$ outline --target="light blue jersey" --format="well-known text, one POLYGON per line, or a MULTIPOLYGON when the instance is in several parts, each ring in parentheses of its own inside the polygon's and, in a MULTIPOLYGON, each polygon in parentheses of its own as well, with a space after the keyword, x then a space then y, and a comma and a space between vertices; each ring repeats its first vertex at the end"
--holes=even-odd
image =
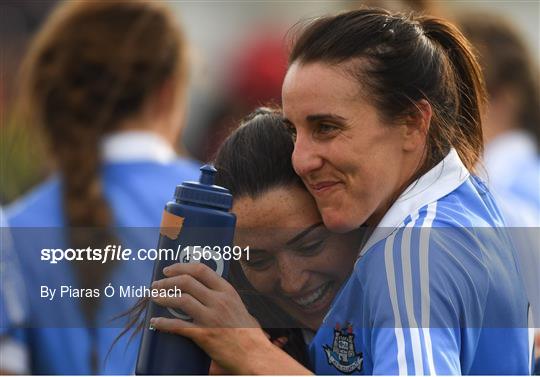
POLYGON ((500 206, 501 211, 510 230, 517 252, 522 276, 531 306, 535 327, 540 327, 540 196, 540 156, 533 136, 521 130, 510 130, 498 136, 485 146, 484 163, 487 185, 500 206))
POLYGON ((464 167, 453 149, 445 159, 405 191, 387 213, 362 250, 351 277, 342 288, 310 346, 311 360, 317 374, 443 374, 530 374, 532 362, 532 335, 528 328, 529 307, 515 260, 514 250, 496 206, 485 186, 464 167))
POLYGON ((493 191, 497 201, 501 205, 501 209, 509 226, 518 227, 540 227, 540 157, 533 136, 521 130, 514 130, 503 133, 486 145, 483 164, 485 168, 487 186, 493 191))
POLYGON ((18 256, 14 251, 12 247, 12 240, 3 209, 0 207, 0 274, 1 278, 0 285, 0 370, 8 371, 13 373, 22 374, 29 372, 26 367, 28 363, 25 346, 12 337, 6 336, 12 328, 24 325, 28 311, 27 301, 25 295, 25 285, 21 270, 18 256))
MULTIPOLYGON (((79 299, 54 300, 52 305, 40 297, 40 284, 78 286, 75 270, 69 262, 50 264, 40 260, 40 248, 44 246, 40 235, 51 241, 64 232, 65 220, 62 208, 62 183, 60 177, 54 177, 5 210, 24 276, 29 306, 26 315, 26 323, 22 326, 3 329, 5 337, 24 346, 28 361, 26 373, 41 374, 133 374, 135 367, 139 337, 128 343, 130 334, 121 338, 117 345, 111 349, 111 345, 126 323, 126 318, 110 320, 114 317, 130 309, 137 298, 112 299, 102 298, 97 313, 99 326, 94 328, 89 327, 82 312, 79 299), (97 361, 93 369, 91 360, 93 352, 97 361)), ((101 171, 105 197, 111 209, 115 226, 127 230, 134 230, 131 234, 142 238, 126 240, 148 247, 155 247, 164 204, 173 197, 175 186, 185 180, 197 180, 200 166, 194 162, 175 158, 170 147, 152 134, 132 132, 117 135, 109 139, 109 147, 104 150, 105 162, 101 171), (146 233, 152 232, 151 237, 146 237, 146 233)), ((117 264, 106 282, 148 286, 151 279, 154 261, 129 262, 117 264)))

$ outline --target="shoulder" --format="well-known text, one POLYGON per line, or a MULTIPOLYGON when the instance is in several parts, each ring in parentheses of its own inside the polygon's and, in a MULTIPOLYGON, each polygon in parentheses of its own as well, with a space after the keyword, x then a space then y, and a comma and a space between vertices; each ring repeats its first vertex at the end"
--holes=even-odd
POLYGON ((179 158, 168 164, 164 164, 163 167, 174 170, 173 171, 177 174, 185 175, 191 178, 195 174, 197 178, 200 173, 200 168, 202 165, 202 163, 196 160, 188 158, 179 158))
POLYGON ((381 313, 381 308, 399 308, 409 302, 412 311, 421 310, 418 305, 425 299, 426 292, 430 293, 432 303, 438 302, 443 307, 451 307, 453 313, 462 311, 467 302, 476 302, 482 304, 489 289, 489 261, 486 261, 485 252, 491 246, 500 247, 491 237, 490 228, 482 230, 462 225, 463 221, 452 214, 458 210, 451 197, 450 201, 436 202, 422 208, 399 227, 393 230, 389 236, 372 246, 359 260, 354 272, 364 289, 366 306, 381 313))
POLYGON ((445 227, 485 227, 504 226, 504 222, 499 207, 494 199, 492 194, 484 182, 479 178, 475 176, 470 176, 462 185, 452 192, 431 204, 435 209, 436 216, 434 220, 434 226, 445 227))
POLYGON ((175 160, 167 163, 160 163, 151 161, 129 162, 122 162, 108 163, 104 165, 104 172, 106 181, 112 181, 110 182, 120 181, 124 179, 141 179, 146 180, 150 178, 160 181, 165 180, 170 180, 174 179, 179 180, 192 179, 197 178, 200 172, 200 163, 194 160, 181 158, 175 160))
POLYGON ((58 176, 54 176, 38 186, 25 195, 6 207, 5 214, 7 223, 13 227, 39 227, 62 226, 63 222, 61 199, 61 184, 58 176))
POLYGON ((107 163, 103 168, 104 194, 112 210, 115 222, 118 226, 127 227, 159 227, 163 206, 173 198, 176 186, 185 181, 193 181, 198 179, 200 173, 199 164, 191 160, 183 159, 178 159, 168 163, 160 163, 148 161, 115 163, 107 163))
POLYGON ((199 164, 192 160, 184 159, 178 159, 168 163, 159 163, 146 161, 142 162, 110 163, 105 165, 103 169, 104 182, 106 189, 117 188, 124 190, 130 190, 130 188, 149 187, 155 188, 166 187, 169 191, 185 180, 196 180, 200 173, 199 164))
MULTIPOLYGON (((396 228, 387 230, 388 235, 373 245, 363 255, 361 261, 372 264, 387 265, 390 259, 398 258, 403 259, 409 256, 419 258, 448 258, 451 249, 452 258, 458 257, 464 253, 478 253, 478 243, 481 242, 483 233, 491 235, 491 228, 488 224, 493 221, 491 216, 476 209, 467 207, 468 203, 464 203, 464 195, 454 195, 450 194, 442 199, 424 206, 412 213, 396 228), (474 225, 480 223, 483 227, 474 225), (485 232, 480 230, 485 228, 485 232)), ((358 263, 359 267, 363 263, 358 263)))

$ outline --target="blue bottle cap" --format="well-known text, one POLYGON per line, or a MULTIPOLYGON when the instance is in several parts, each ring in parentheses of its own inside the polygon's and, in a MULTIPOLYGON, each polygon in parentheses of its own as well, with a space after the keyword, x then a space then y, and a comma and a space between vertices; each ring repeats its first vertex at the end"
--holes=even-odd
POLYGON ((200 168, 201 174, 198 182, 186 181, 176 187, 175 198, 178 201, 188 202, 206 206, 229 210, 232 208, 232 196, 228 189, 214 185, 214 176, 217 171, 212 165, 205 165, 200 168))

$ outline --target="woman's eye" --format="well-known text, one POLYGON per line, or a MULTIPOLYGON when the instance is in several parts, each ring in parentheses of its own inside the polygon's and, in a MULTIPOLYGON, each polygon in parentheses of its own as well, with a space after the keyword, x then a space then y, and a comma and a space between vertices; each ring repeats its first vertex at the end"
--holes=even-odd
POLYGON ((272 258, 251 258, 250 260, 246 259, 242 260, 242 264, 247 267, 251 269, 258 270, 263 270, 267 268, 271 265, 272 261, 272 258))
POLYGON ((317 133, 321 135, 327 135, 332 133, 338 130, 339 128, 336 126, 328 124, 319 124, 317 127, 317 133))
POLYGON ((303 254, 315 254, 320 251, 323 245, 325 240, 323 239, 321 240, 320 240, 308 243, 305 244, 296 248, 296 251, 303 254))

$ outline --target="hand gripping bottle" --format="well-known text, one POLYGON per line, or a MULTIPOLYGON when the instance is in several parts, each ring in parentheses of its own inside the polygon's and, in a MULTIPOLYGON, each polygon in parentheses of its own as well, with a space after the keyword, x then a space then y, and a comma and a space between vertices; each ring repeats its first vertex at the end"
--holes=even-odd
MULTIPOLYGON (((232 206, 232 197, 228 190, 222 187, 213 185, 215 170, 212 166, 206 165, 201 168, 200 182, 184 182, 176 188, 174 201, 168 202, 165 207, 162 220, 158 249, 171 249, 179 252, 179 260, 156 260, 152 281, 164 278, 163 268, 174 263, 205 263, 225 278, 228 272, 228 262, 219 256, 224 249, 232 247, 236 219, 235 215, 229 212, 232 206), (203 248, 208 252, 202 253, 203 248)), ((177 335, 156 331, 149 327, 150 318, 159 317, 180 318, 186 320, 192 320, 179 309, 165 308, 151 302, 146 311, 145 323, 135 373, 139 375, 180 374, 196 375, 209 373, 210 359, 202 349, 189 339, 177 335)))

